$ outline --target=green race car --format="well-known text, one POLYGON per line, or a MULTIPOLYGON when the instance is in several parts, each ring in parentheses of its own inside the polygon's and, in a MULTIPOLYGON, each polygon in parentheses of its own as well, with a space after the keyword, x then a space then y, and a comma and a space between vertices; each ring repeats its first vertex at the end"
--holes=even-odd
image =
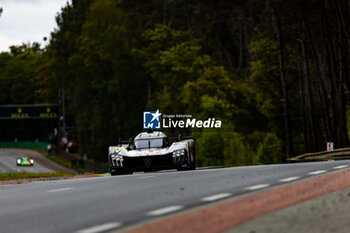
POLYGON ((33 166, 34 164, 34 160, 29 158, 25 156, 21 158, 17 158, 17 166, 33 166))

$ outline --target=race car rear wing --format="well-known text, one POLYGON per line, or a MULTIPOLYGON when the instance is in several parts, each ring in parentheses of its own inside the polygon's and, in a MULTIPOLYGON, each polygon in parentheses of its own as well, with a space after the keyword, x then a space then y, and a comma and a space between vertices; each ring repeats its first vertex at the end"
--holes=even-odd
POLYGON ((174 141, 180 141, 186 139, 194 139, 194 136, 182 136, 180 133, 178 137, 169 137, 169 140, 174 141))
MULTIPOLYGON (((168 137, 169 141, 179 141, 189 139, 194 139, 194 136, 182 136, 180 133, 178 137, 168 137)), ((133 142, 133 138, 128 139, 130 140, 123 140, 119 139, 119 145, 131 145, 133 142)))
POLYGON ((133 140, 133 138, 131 138, 128 140, 121 140, 121 138, 119 138, 119 145, 128 145, 132 144, 133 140))
POLYGON ((128 144, 130 142, 127 140, 119 140, 119 144, 128 144))

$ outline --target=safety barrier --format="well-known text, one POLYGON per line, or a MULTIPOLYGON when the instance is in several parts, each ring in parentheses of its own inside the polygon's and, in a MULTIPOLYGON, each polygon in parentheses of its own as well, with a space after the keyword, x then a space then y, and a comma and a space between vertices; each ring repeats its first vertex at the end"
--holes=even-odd
POLYGON ((0 142, 0 148, 25 148, 29 149, 38 148, 47 150, 47 149, 50 144, 46 142, 42 142, 38 141, 39 142, 33 141, 21 141, 17 142, 11 141, 7 141, 9 142, 0 142))
POLYGON ((342 148, 338 149, 334 149, 333 151, 324 151, 312 153, 306 153, 289 159, 288 161, 292 162, 305 161, 315 161, 328 160, 332 160, 349 159, 350 157, 350 148, 342 148))

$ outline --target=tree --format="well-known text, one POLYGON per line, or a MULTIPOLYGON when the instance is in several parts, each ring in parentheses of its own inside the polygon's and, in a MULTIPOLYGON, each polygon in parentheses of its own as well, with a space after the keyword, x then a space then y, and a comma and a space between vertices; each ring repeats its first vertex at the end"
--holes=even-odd
POLYGON ((294 152, 292 140, 292 134, 290 124, 290 118, 289 109, 288 96, 287 83, 285 73, 285 63, 283 49, 284 46, 282 36, 280 19, 276 12, 276 11, 273 7, 271 10, 272 18, 272 20, 277 32, 276 35, 278 51, 279 63, 280 76, 281 84, 282 96, 283 114, 285 133, 286 140, 287 146, 287 157, 288 157, 294 154, 294 152))
MULTIPOLYGON (((190 132, 196 134, 199 141, 206 142, 220 135, 226 135, 227 139, 218 142, 227 149, 213 148, 203 158, 203 164, 216 163, 215 157, 224 164, 264 163, 280 161, 279 154, 265 160, 265 155, 270 149, 264 146, 259 155, 253 154, 265 140, 277 140, 278 148, 282 145, 283 160, 294 154, 323 150, 325 141, 334 141, 337 148, 348 145, 346 113, 349 106, 349 29, 346 25, 350 18, 347 1, 312 0, 292 2, 276 0, 262 1, 258 0, 240 1, 191 1, 153 0, 149 1, 75 0, 62 9, 57 18, 58 28, 52 35, 52 39, 48 49, 49 59, 44 58, 40 66, 44 76, 51 68, 54 74, 50 84, 65 88, 67 95, 68 121, 77 126, 83 148, 102 160, 107 145, 112 144, 120 137, 129 137, 139 132, 142 124, 139 118, 143 110, 158 109, 164 112, 189 112, 198 117, 220 117, 226 124, 221 134, 199 130, 190 132), (109 122, 109 127, 103 123, 109 122)), ((200 150, 207 151, 204 145, 200 150)), ((42 83, 38 79, 35 85, 42 83)))
MULTIPOLYGON (((31 104, 53 104, 58 103, 57 97, 57 88, 51 72, 50 64, 50 60, 45 52, 41 50, 39 44, 35 43, 33 44, 23 44, 19 46, 11 46, 11 52, 4 52, 0 53, 0 105, 31 104)), ((49 133, 53 128, 57 127, 57 120, 28 120, 24 119, 18 120, 12 119, 10 120, 1 120, 0 125, 0 132, 1 130, 0 140, 6 141, 15 139, 22 140, 33 140, 37 139, 47 141, 49 133)))

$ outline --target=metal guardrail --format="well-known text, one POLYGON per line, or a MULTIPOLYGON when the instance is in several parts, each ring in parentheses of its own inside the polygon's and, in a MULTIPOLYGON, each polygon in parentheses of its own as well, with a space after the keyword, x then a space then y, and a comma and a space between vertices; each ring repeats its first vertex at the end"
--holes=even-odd
POLYGON ((333 151, 324 151, 311 153, 307 153, 288 159, 289 162, 309 161, 313 161, 330 160, 346 159, 350 159, 350 148, 342 148, 338 149, 334 149, 333 151))

